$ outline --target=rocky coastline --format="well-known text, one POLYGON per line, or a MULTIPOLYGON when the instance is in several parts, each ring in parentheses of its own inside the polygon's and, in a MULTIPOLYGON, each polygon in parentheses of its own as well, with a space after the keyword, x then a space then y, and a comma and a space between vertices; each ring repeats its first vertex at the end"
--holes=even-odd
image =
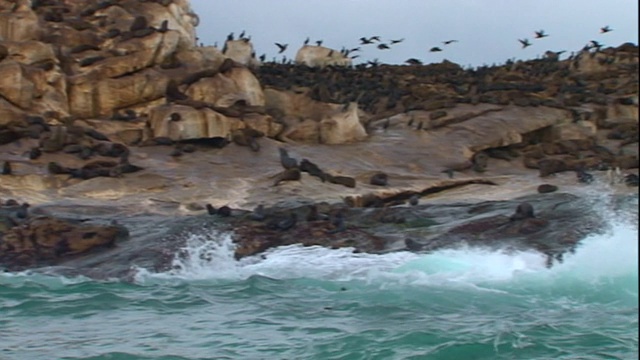
POLYGON ((160 272, 169 269, 189 235, 216 231, 232 234, 237 259, 255 255, 273 247, 292 244, 349 247, 361 252, 428 251, 463 245, 536 250, 548 256, 550 266, 576 247, 582 238, 607 226, 590 197, 581 195, 589 187, 609 191, 615 205, 638 198, 638 46, 628 43, 608 48, 582 49, 563 61, 553 52, 538 59, 465 69, 451 62, 424 65, 352 64, 346 58, 319 46, 302 46, 297 63, 263 62, 256 58, 249 39, 227 40, 223 49, 197 45, 196 28, 199 21, 186 0, 140 1, 0 0, 0 151, 3 170, 0 179, 0 270, 43 269, 98 278, 129 278, 138 266, 160 272))

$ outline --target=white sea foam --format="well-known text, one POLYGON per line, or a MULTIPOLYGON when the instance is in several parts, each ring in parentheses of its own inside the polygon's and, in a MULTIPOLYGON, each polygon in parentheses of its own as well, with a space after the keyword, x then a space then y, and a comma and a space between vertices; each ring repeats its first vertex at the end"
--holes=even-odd
MULTIPOLYGON (((484 289, 499 291, 501 285, 525 281, 532 285, 547 286, 554 283, 564 283, 568 280, 592 283, 623 276, 637 277, 638 255, 638 230, 633 224, 614 224, 607 232, 590 236, 583 240, 574 254, 566 254, 563 263, 555 263, 551 270, 545 267, 546 256, 534 251, 498 251, 471 247, 443 250, 428 254, 418 254, 407 252, 397 252, 379 255, 352 252, 352 248, 330 249, 316 246, 306 247, 296 245, 274 248, 260 255, 236 261, 233 257, 233 245, 230 233, 218 233, 207 236, 192 236, 182 256, 175 260, 173 270, 153 277, 193 280, 219 279, 240 280, 256 275, 279 279, 295 279, 304 278, 334 281, 355 281, 406 284, 421 286, 439 285, 478 286, 484 289)), ((150 275, 142 272, 140 281, 150 275)))

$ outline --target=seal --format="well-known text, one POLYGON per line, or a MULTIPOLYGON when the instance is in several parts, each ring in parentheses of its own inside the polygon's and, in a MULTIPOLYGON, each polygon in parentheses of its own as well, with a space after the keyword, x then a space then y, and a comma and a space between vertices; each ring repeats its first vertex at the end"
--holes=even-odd
POLYGON ((277 175, 274 181, 274 182, 273 186, 277 186, 280 182, 285 181, 296 181, 301 179, 301 173, 299 169, 297 168, 291 168, 285 170, 277 175))
POLYGON ((280 159, 281 165, 282 165, 284 169, 290 169, 297 168, 298 166, 297 160, 289 156, 287 150, 283 148, 279 148, 280 159))
POLYGON ((371 185, 380 186, 387 186, 388 184, 388 175, 384 173, 380 172, 375 174, 371 177, 369 182, 371 185))
POLYGON ((513 214, 510 218, 511 222, 512 221, 522 220, 530 218, 535 218, 533 206, 529 203, 528 202, 525 202, 521 203, 517 206, 515 214, 513 214))

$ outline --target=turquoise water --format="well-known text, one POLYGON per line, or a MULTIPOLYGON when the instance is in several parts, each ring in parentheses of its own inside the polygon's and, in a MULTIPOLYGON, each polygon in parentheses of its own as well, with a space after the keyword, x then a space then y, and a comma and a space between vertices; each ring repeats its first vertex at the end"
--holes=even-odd
POLYGON ((567 254, 563 263, 547 270, 544 257, 532 252, 501 253, 474 249, 447 250, 431 254, 392 253, 383 255, 353 254, 348 249, 336 250, 293 246, 276 249, 261 257, 234 262, 228 234, 192 237, 186 257, 170 273, 152 274, 141 269, 135 283, 44 276, 32 274, 0 274, 0 359, 638 359, 638 224, 614 224, 607 233, 586 238, 574 255, 567 254))

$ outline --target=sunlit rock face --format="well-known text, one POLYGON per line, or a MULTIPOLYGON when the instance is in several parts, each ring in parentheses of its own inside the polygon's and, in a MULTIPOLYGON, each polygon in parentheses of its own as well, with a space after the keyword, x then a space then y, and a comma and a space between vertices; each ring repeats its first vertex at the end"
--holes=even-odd
POLYGON ((255 52, 252 44, 250 40, 246 39, 241 39, 237 40, 226 40, 223 50, 225 57, 229 58, 240 64, 250 67, 254 67, 259 65, 259 61, 255 57, 255 52))
POLYGON ((312 67, 325 67, 330 65, 337 66, 349 66, 352 64, 352 60, 337 50, 331 49, 326 47, 305 45, 301 48, 298 51, 295 58, 295 63, 301 65, 306 65, 312 67))

